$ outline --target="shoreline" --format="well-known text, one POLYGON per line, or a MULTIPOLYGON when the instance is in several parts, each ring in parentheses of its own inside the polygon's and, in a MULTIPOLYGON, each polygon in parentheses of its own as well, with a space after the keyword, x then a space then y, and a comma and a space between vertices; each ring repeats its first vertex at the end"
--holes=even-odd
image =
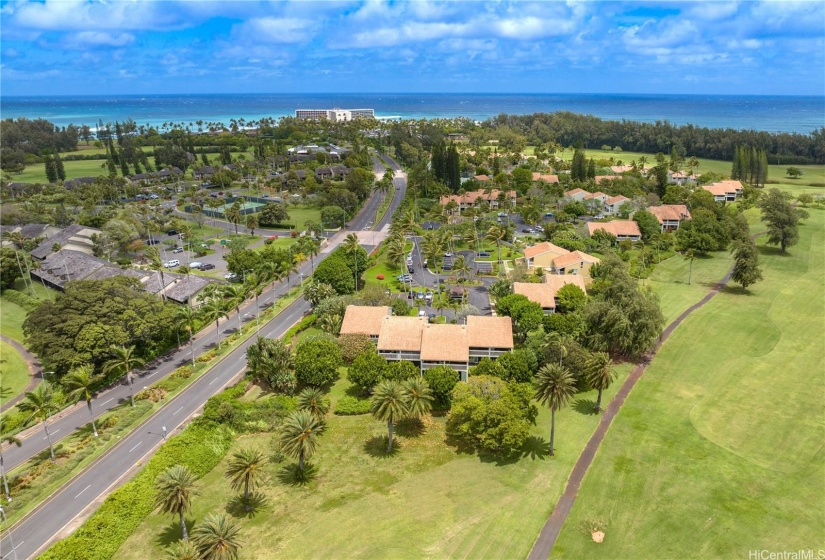
POLYGON ((673 94, 409 94, 226 94, 83 96, 0 96, 0 110, 3 119, 12 118, 46 119, 58 126, 85 125, 95 128, 99 120, 106 122, 133 120, 139 125, 159 127, 164 123, 192 123, 192 129, 197 130, 196 121, 230 123, 231 119, 244 121, 293 116, 297 108, 362 108, 374 108, 379 119, 399 118, 405 120, 466 118, 475 121, 489 120, 500 114, 517 115, 563 112, 594 116, 607 121, 625 120, 652 124, 666 120, 674 126, 692 125, 699 128, 744 130, 807 135, 825 125, 821 116, 825 113, 825 96, 741 96, 673 94))

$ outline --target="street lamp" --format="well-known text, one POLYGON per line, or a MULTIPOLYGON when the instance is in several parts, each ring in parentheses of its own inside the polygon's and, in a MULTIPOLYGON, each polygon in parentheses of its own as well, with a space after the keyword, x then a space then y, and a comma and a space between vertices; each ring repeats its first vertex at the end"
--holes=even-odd
POLYGON ((2 521, 6 524, 10 542, 12 549, 14 559, 17 560, 18 557, 16 551, 16 547, 13 540, 13 536, 10 528, 9 528, 6 516, 5 511, 2 505, 0 505, 0 516, 2 516, 2 521))

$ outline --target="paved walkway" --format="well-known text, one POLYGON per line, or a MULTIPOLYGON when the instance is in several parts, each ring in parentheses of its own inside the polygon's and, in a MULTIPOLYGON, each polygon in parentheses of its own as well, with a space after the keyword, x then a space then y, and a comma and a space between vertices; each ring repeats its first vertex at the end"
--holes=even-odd
POLYGON ((39 359, 16 341, 0 334, 0 339, 14 348, 22 357, 26 363, 29 371, 30 379, 28 384, 22 392, 12 399, 0 406, 0 412, 4 412, 13 407, 25 397, 25 393, 33 390, 40 381, 37 376, 40 366, 39 359))
POLYGON ((641 357, 618 392, 605 409, 598 425, 572 470, 565 489, 554 509, 541 531, 529 555, 527 560, 547 560, 576 498, 582 481, 615 416, 655 355, 676 328, 692 313, 706 304, 729 282, 732 272, 732 267, 724 278, 707 294, 698 302, 687 309, 665 328, 656 346, 653 351, 641 357))

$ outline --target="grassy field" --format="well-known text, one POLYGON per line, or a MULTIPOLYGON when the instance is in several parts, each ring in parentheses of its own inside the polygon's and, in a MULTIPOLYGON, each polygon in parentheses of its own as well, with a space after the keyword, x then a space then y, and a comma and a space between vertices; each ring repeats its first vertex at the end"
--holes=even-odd
POLYGON ((823 320, 825 304, 821 296, 825 272, 825 210, 811 210, 811 217, 800 230, 800 243, 783 256, 759 239, 765 280, 753 286, 750 294, 742 294, 738 287, 724 291, 682 324, 661 350, 618 415, 582 485, 577 500, 554 549, 552 558, 746 558, 749 550, 824 549, 825 504, 817 496, 825 495, 825 421, 823 417, 823 320), (595 527, 607 533, 603 544, 593 543, 588 532, 595 527))
MULTIPOLYGON (((386 425, 366 416, 331 416, 313 462, 318 474, 307 486, 297 486, 281 479, 285 464, 269 463, 265 468, 270 480, 261 488, 267 502, 253 515, 241 521, 244 544, 239 558, 368 558, 479 557, 524 558, 560 494, 574 462, 599 419, 590 413, 595 395, 588 393, 578 396, 573 406, 557 414, 557 455, 552 460, 540 453, 549 435, 549 412, 542 410, 534 435, 520 460, 499 462, 460 452, 445 443, 444 417, 426 418, 423 433, 400 426, 397 453, 387 457, 383 452, 386 425)), ((117 552, 119 560, 161 556, 162 548, 180 535, 172 517, 152 514, 117 552)), ((209 512, 225 510, 240 513, 227 505, 235 496, 223 476, 225 461, 197 483, 202 495, 195 499, 191 524, 209 512)), ((241 437, 234 448, 253 446, 272 451, 272 433, 241 437)), ((331 391, 333 403, 346 394, 350 385, 342 378, 331 391)), ((619 379, 607 393, 610 398, 630 369, 622 365, 619 379)))
MULTIPOLYGON (((101 164, 105 164, 106 160, 79 160, 75 161, 63 161, 67 180, 85 176, 97 176, 104 175, 108 173, 107 169, 101 168, 101 164)), ((36 183, 47 183, 44 164, 28 165, 22 173, 13 175, 13 181, 17 182, 36 183)))
POLYGON ((5 342, 0 341, 0 380, 0 387, 2 387, 2 391, 0 391, 0 405, 20 394, 27 385, 30 378, 27 366, 20 354, 10 345, 5 342))
POLYGON ((659 295, 661 308, 667 324, 672 321, 685 310, 699 300, 718 282, 722 279, 731 267, 733 263, 732 255, 727 252, 714 252, 705 257, 694 259, 689 285, 688 283, 690 263, 679 254, 663 261, 656 266, 650 278, 643 282, 649 286, 659 295))
POLYGON ((22 326, 27 314, 26 310, 5 298, 0 298, 0 333, 22 344, 24 338, 22 326))
POLYGON ((303 230, 305 222, 310 220, 316 223, 321 223, 320 208, 303 205, 290 205, 286 207, 289 216, 288 223, 295 225, 298 230, 303 230))

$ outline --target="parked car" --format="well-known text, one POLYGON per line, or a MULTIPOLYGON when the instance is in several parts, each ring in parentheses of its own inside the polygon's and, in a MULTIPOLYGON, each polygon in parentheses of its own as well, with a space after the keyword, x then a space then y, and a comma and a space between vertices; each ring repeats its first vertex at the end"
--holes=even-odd
POLYGON ((507 215, 506 213, 502 212, 498 212, 497 216, 500 217, 506 217, 507 215))
POLYGON ((210 263, 204 263, 199 269, 203 271, 215 269, 215 265, 210 263))
POLYGON ((413 274, 414 273, 414 269, 413 266, 409 265, 408 264, 407 269, 409 274, 413 274))
POLYGON ((151 239, 147 240, 146 244, 152 246, 160 243, 160 240, 151 238, 153 239, 151 239))
POLYGON ((169 236, 178 235, 179 232, 178 231, 174 229, 170 229, 165 233, 169 236))
POLYGON ((444 255, 444 257, 450 258, 452 257, 452 253, 450 252, 445 252, 444 255))
POLYGON ((416 298, 420 300, 423 299, 424 299, 425 295, 423 291, 419 291, 416 295, 416 298))
POLYGON ((203 263, 196 261, 194 261, 189 263, 189 267, 191 268, 200 269, 203 265, 203 263))
POLYGON ((172 253, 175 254, 181 253, 185 250, 184 249, 183 247, 177 247, 173 249, 172 253))
POLYGON ((490 257, 490 252, 488 251, 482 251, 477 253, 477 257, 490 257))
POLYGON ((418 314, 419 317, 426 317, 427 315, 426 311, 422 310, 420 310, 418 314))
POLYGON ((227 280, 234 280, 238 278, 238 275, 234 273, 230 272, 223 277, 227 280))
POLYGON ((426 292, 424 297, 428 302, 432 301, 433 297, 433 293, 431 292, 426 292))
POLYGON ((428 317, 428 322, 433 323, 435 322, 436 316, 435 314, 429 314, 428 317))
POLYGON ((156 194, 151 194, 149 197, 149 198, 154 200, 159 198, 160 197, 156 194))
POLYGON ((179 266, 180 266, 180 261, 176 259, 175 259, 168 261, 163 265, 167 268, 173 268, 179 266))

